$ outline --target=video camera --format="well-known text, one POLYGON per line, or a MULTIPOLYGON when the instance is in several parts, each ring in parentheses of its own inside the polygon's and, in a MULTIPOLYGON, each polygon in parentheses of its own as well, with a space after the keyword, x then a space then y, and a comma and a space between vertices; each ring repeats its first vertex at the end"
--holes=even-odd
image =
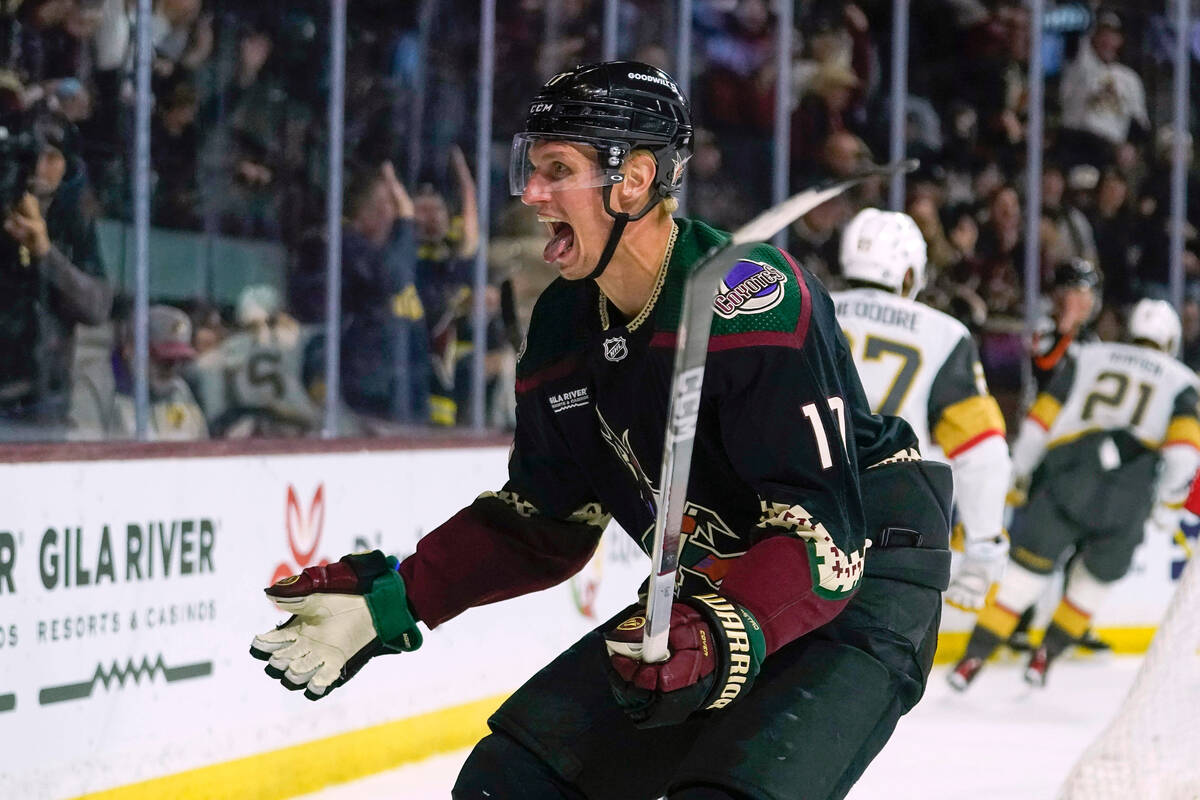
POLYGON ((27 110, 12 110, 9 103, 3 99, 4 89, 0 86, 0 216, 14 208, 24 194, 31 189, 33 177, 40 157, 46 147, 56 148, 70 162, 78 151, 78 131, 72 123, 59 113, 40 107, 27 110))
POLYGON ((41 152, 41 147, 36 136, 31 131, 0 124, 0 209, 6 211, 15 207, 27 191, 41 152))

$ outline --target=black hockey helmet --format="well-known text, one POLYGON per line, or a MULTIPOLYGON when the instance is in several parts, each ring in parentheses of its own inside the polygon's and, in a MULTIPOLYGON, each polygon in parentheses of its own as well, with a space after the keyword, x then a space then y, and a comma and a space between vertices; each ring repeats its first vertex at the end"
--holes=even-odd
POLYGON ((1081 258, 1073 258, 1058 265, 1054 271, 1053 285, 1055 289, 1064 288, 1084 288, 1099 291, 1101 284, 1101 274, 1089 260, 1081 258))
MULTIPOLYGON (((514 138, 510 188, 515 196, 522 193, 530 175, 526 156, 530 145, 540 139, 564 140, 592 145, 597 150, 599 172, 588 179, 590 186, 610 186, 622 180, 620 170, 625 159, 634 149, 646 149, 655 156, 657 171, 655 183, 656 200, 677 191, 682 179, 683 167, 693 152, 693 129, 690 104, 672 77, 658 68, 636 61, 616 61, 582 65, 549 79, 529 105, 524 130, 514 138)), ((571 188, 586 188, 577 181, 571 188)))
POLYGON ((593 173, 549 179, 550 190, 602 187, 604 208, 614 221, 606 246, 590 277, 599 278, 614 253, 627 223, 640 219, 681 186, 684 166, 693 153, 693 129, 690 104, 672 77, 656 67, 637 61, 615 61, 581 65, 553 77, 543 86, 529 106, 524 129, 514 137, 509 172, 511 194, 522 195, 535 172, 528 151, 540 140, 564 141, 593 146, 599 155, 593 173), (639 148, 651 152, 656 162, 656 174, 652 194, 643 208, 632 214, 611 208, 611 188, 623 180, 621 169, 628 155, 639 148))

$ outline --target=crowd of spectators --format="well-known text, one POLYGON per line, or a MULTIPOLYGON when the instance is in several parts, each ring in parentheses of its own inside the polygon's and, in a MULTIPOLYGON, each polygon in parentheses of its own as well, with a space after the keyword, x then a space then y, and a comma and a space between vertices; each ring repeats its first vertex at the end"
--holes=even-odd
MULTIPOLYGON (((488 423, 511 425, 512 363, 533 298, 554 275, 539 256, 545 238, 504 191, 507 143, 521 124, 525 101, 549 74, 600 55, 603 5, 599 0, 521 0, 498 19, 489 220, 478 220, 476 183, 463 152, 474 153, 478 2, 357 0, 349 5, 343 205, 340 379, 345 433, 395 432, 413 426, 462 424, 469 419, 474 264, 481 224, 490 224, 485 371, 488 423)), ((1171 137, 1166 116, 1171 32, 1161 14, 1136 5, 1054 4, 1046 32, 1046 137, 1038 243, 1042 285, 1024 286, 1024 171, 1028 110, 1029 13, 1013 0, 913 0, 906 147, 923 165, 908 181, 906 207, 928 239, 930 262, 926 300, 960 317, 976 332, 993 390, 1015 399, 1028 349, 1023 324, 1025 291, 1050 295, 1056 267, 1077 257, 1091 260, 1103 275, 1102 306, 1089 322, 1103 335, 1116 335, 1124 310, 1139 297, 1167 295, 1171 137)), ((323 0, 154 0, 151 225, 197 236, 271 241, 286 252, 286 274, 280 285, 245 285, 227 305, 210 296, 155 297, 151 317, 152 437, 311 435, 320 427, 325 388, 328 3, 323 0)), ((34 132, 28 193, 10 199, 0 243, 0 286, 8 299, 0 316, 0 439, 130 437, 130 304, 97 242, 96 219, 131 221, 136 3, 129 0, 9 0, 0 3, 0 126, 34 132)), ((775 61, 776 16, 769 0, 695 0, 692 20, 679 20, 675 3, 621 0, 618 52, 675 71, 678 26, 692 25, 691 94, 698 126, 684 204, 687 214, 729 229, 769 205, 777 80, 791 82, 791 188, 851 173, 888 152, 891 3, 872 0, 796 0, 793 59, 781 75, 775 61)), ((789 247, 798 259, 836 289, 839 230, 858 208, 885 203, 886 186, 871 183, 810 213, 789 230, 789 247)), ((1200 181, 1189 169, 1185 359, 1200 367, 1200 181)))
MULTIPOLYGON (((1169 110, 1171 30, 1159 11, 1136 5, 1052 4, 1043 33, 1046 91, 1040 225, 1032 234, 1025 229, 1030 13, 1021 2, 963 0, 912 2, 905 142, 908 155, 922 159, 920 171, 909 178, 904 206, 925 234, 930 254, 929 283, 923 299, 965 321, 977 335, 988 380, 1009 416, 1017 414, 1029 350, 1024 318, 1026 292, 1038 292, 1046 315, 1056 315, 1055 269, 1080 257, 1094 263, 1103 279, 1099 300, 1086 323, 1092 334, 1119 336, 1125 311, 1140 297, 1168 297, 1171 141, 1169 110), (1025 236, 1036 236, 1040 283, 1025 286, 1025 236)), ((790 76, 792 97, 790 155, 792 188, 850 174, 867 161, 883 161, 889 153, 891 4, 819 0, 796 4, 796 43, 790 76)), ((729 226, 768 205, 775 96, 774 19, 767 0, 708 3, 697 19, 700 42, 693 80, 697 116, 704 128, 697 137, 700 168, 693 171, 688 212, 729 226)), ((788 244, 798 258, 835 289, 840 281, 836 256, 841 227, 859 207, 884 203, 883 186, 870 185, 811 212, 791 228, 788 244)), ((1200 243, 1195 234, 1200 197, 1189 192, 1184 260, 1186 275, 1186 360, 1200 368, 1200 243)), ((1195 172, 1189 169, 1189 189, 1200 189, 1195 172)))

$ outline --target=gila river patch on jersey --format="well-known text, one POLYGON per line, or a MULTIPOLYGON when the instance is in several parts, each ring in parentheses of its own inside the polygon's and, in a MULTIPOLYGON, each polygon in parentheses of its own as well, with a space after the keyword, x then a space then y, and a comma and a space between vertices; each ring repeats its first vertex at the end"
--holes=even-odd
POLYGON ((718 316, 728 320, 739 314, 756 314, 765 312, 777 306, 784 299, 787 277, 784 272, 772 265, 761 261, 743 260, 738 262, 723 279, 714 300, 714 309, 718 316))

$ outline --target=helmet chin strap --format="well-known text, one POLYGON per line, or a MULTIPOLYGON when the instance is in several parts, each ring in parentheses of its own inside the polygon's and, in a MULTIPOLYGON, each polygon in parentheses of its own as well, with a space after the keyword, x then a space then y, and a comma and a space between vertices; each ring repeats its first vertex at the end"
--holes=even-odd
POLYGON ((658 204, 661 198, 655 195, 647 203, 637 214, 631 215, 625 212, 618 212, 612 208, 610 200, 613 186, 609 185, 603 188, 602 192, 605 211, 614 219, 605 247, 595 268, 587 277, 594 280, 602 275, 613 255, 623 234, 624 229, 629 222, 639 220, 658 204))

